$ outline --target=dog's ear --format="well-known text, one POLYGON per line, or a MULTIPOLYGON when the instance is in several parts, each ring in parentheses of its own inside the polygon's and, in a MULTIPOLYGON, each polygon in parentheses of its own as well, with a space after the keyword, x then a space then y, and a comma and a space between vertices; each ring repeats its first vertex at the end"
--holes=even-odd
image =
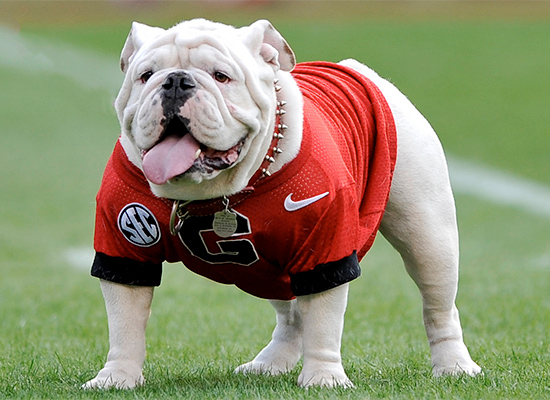
POLYGON ((261 56, 267 63, 272 65, 276 69, 281 69, 285 71, 290 71, 294 68, 296 61, 294 53, 286 41, 282 36, 272 25, 268 20, 258 20, 248 27, 250 30, 247 37, 249 46, 254 50, 259 52, 261 56))
POLYGON ((131 30, 124 45, 121 55, 121 69, 125 74, 131 59, 138 50, 142 47, 144 43, 154 38, 166 30, 155 27, 151 27, 147 25, 136 22, 133 22, 131 30))

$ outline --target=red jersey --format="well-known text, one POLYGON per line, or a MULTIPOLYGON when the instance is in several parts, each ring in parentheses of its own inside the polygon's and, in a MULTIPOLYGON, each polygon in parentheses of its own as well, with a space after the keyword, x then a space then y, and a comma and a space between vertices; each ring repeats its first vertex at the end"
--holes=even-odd
POLYGON ((256 183, 252 193, 228 205, 237 215, 237 231, 228 238, 219 237, 213 230, 214 213, 224 208, 220 199, 192 203, 196 212, 184 221, 178 236, 170 235, 169 224, 172 201, 156 197, 151 191, 142 171, 131 163, 118 142, 108 163, 97 199, 95 244, 96 256, 92 270, 93 276, 121 283, 151 286, 159 285, 163 261, 182 261, 190 270, 220 283, 233 284, 255 296, 271 299, 290 299, 295 296, 320 292, 350 281, 360 275, 359 261, 373 244, 388 198, 396 156, 396 130, 391 111, 379 89, 368 79, 350 68, 330 63, 306 63, 297 65, 293 73, 304 97, 304 128, 302 145, 297 157, 271 176, 263 178, 256 183))

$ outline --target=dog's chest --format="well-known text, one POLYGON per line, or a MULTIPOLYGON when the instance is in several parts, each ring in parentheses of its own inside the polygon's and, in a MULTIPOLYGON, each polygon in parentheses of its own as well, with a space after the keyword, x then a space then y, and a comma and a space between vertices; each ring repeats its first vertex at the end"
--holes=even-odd
MULTIPOLYGON (((335 82, 331 65, 325 68, 307 65, 296 69, 295 77, 304 95, 304 134, 299 156, 272 176, 261 180, 251 195, 237 201, 230 200, 228 207, 236 217, 236 230, 230 237, 220 237, 214 229, 215 215, 221 208, 204 203, 205 209, 185 219, 178 235, 172 236, 169 228, 171 201, 153 196, 141 172, 129 162, 119 144, 108 165, 98 198, 95 244, 96 251, 115 257, 155 263, 182 261, 189 269, 218 282, 234 284, 255 296, 276 299, 288 299, 294 296, 290 285, 291 277, 329 263, 344 259, 355 253, 361 258, 372 245, 388 196, 395 159, 395 129, 388 105, 382 102, 374 107, 362 84, 345 73, 335 82)), ((376 88, 370 88, 376 96, 376 88)))

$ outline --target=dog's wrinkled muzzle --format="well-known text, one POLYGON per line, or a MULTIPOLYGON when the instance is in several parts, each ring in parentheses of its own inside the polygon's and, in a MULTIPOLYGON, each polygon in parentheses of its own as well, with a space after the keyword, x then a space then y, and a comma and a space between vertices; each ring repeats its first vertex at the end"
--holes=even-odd
POLYGON ((189 128, 189 120, 181 115, 181 111, 187 101, 197 93, 197 84, 195 78, 186 71, 176 71, 168 74, 160 87, 160 95, 164 117, 161 123, 164 128, 159 140, 150 148, 142 151, 143 161, 142 165, 145 176, 151 182, 158 185, 162 185, 174 178, 194 170, 209 172, 219 171, 230 167, 236 162, 244 143, 244 138, 228 149, 218 149, 210 148, 198 141, 193 135, 189 128))

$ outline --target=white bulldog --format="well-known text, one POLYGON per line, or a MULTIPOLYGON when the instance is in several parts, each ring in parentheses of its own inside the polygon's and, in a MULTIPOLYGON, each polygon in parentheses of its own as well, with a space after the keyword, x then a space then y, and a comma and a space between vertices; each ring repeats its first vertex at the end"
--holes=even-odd
MULTIPOLYGON (((277 323, 271 341, 253 360, 236 368, 237 373, 281 374, 290 371, 303 356, 303 367, 297 383, 301 386, 353 387, 342 366, 340 351, 349 282, 359 275, 358 261, 370 247, 378 228, 403 258, 407 270, 421 291, 425 327, 431 350, 433 375, 478 374, 482 370, 471 358, 465 345, 455 301, 458 281, 459 252, 455 208, 444 154, 433 128, 397 88, 357 61, 297 67, 292 49, 268 21, 261 20, 239 29, 201 19, 184 22, 168 30, 134 23, 122 52, 121 64, 126 76, 115 104, 122 131, 99 193, 95 243, 97 253, 92 273, 100 279, 108 316, 110 350, 104 367, 84 388, 131 388, 144 383, 142 368, 145 357, 145 334, 154 288, 160 281, 160 263, 181 259, 187 267, 222 283, 233 283, 256 296, 268 298, 276 311, 277 323), (345 86, 364 88, 358 98, 366 105, 351 110, 355 100, 340 96, 349 89, 323 85, 316 95, 307 95, 310 69, 332 83, 331 70, 345 86), (341 122, 341 114, 375 132, 370 142, 356 135, 353 143, 326 139, 341 122), (252 207, 254 196, 277 200, 281 196, 276 217, 252 218, 267 214, 265 201, 252 207), (373 196, 366 178, 382 189, 380 205, 367 209, 373 196), (295 171, 310 171, 307 182, 294 187, 295 171), (310 237, 280 228, 286 218, 310 237), (254 272, 263 265, 268 276, 254 272), (218 248, 208 247, 207 241, 213 239, 218 248), (319 176, 328 163, 333 169, 319 176), (332 117, 322 116, 321 111, 330 110, 332 117), (340 153, 333 153, 345 145, 350 148, 340 153), (313 102, 329 105, 314 109, 313 102), (235 264, 235 273, 224 264, 235 264), (324 179, 332 182, 326 189, 324 179)), ((354 126, 340 134, 350 136, 354 126)))

